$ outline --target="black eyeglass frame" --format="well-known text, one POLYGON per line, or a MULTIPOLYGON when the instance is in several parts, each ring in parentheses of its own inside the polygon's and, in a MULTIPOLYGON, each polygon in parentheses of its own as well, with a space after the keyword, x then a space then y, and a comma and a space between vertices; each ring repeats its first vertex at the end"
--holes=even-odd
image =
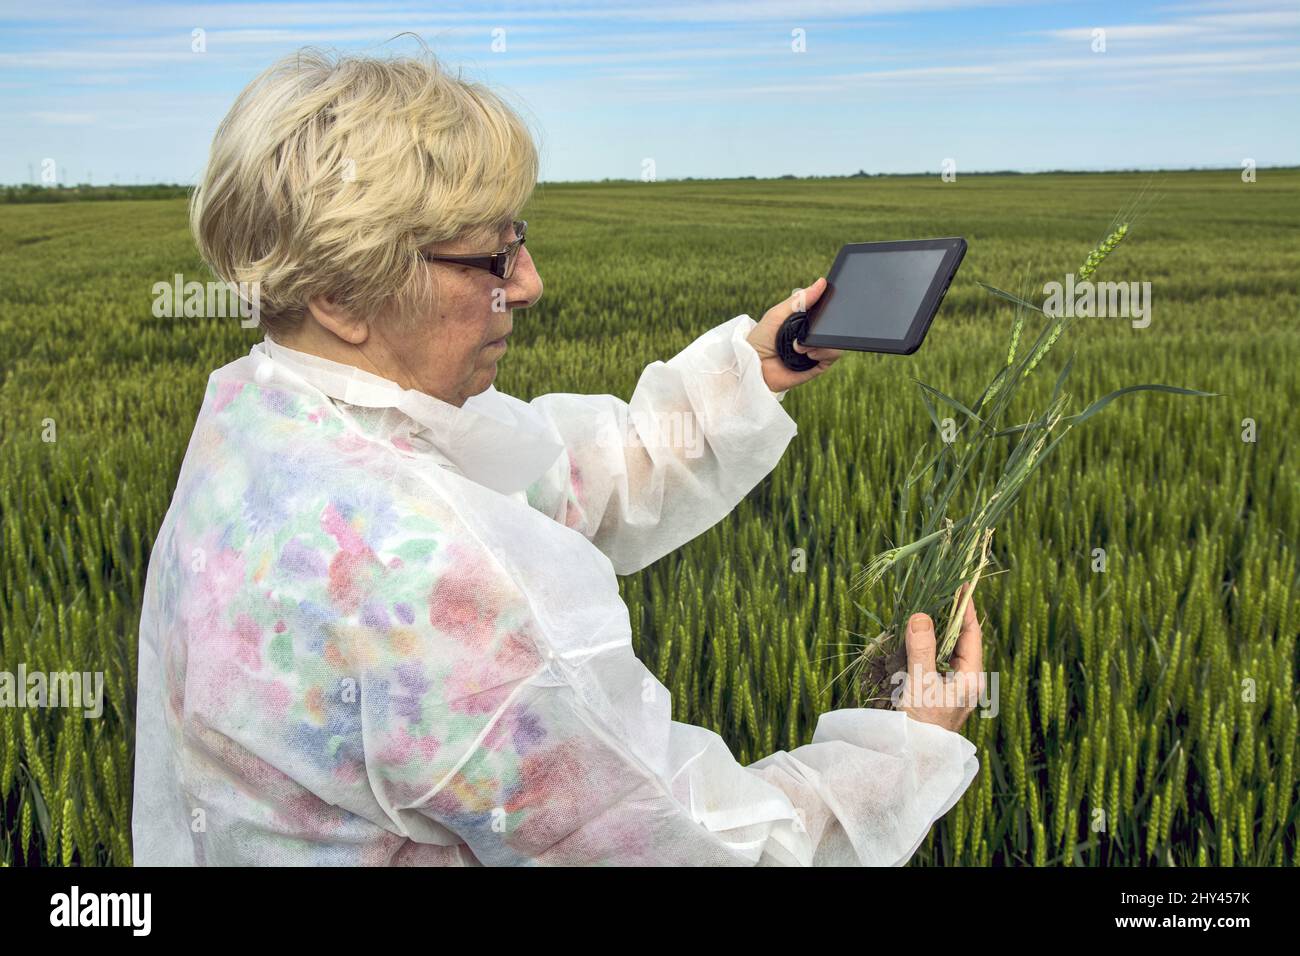
POLYGON ((527 223, 525 220, 516 220, 511 223, 517 238, 506 245, 505 249, 494 253, 473 255, 435 255, 421 252, 421 257, 427 261, 436 261, 449 262, 488 270, 499 278, 507 279, 512 275, 514 263, 517 259, 518 248, 525 243, 527 223))

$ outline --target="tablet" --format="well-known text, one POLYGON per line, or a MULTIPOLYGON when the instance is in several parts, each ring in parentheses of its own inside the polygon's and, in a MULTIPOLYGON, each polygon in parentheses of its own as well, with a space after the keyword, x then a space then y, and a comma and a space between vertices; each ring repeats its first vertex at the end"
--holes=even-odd
POLYGON ((968 246, 963 237, 944 238, 846 244, 841 248, 827 277, 826 288, 807 316, 806 334, 797 339, 803 346, 904 354, 911 354, 919 348, 968 246))

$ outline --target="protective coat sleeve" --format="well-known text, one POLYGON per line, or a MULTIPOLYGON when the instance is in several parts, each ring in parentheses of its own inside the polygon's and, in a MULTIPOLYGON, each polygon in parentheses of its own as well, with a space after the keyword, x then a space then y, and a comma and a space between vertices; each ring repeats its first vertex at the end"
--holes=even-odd
POLYGON ((628 614, 607 560, 582 537, 531 508, 451 477, 456 486, 427 512, 439 530, 429 562, 394 570, 389 584, 411 601, 400 639, 357 628, 346 658, 361 680, 362 744, 369 782, 383 811, 402 833, 431 842, 463 841, 481 863, 495 865, 899 865, 914 853, 934 821, 955 803, 979 769, 972 744, 957 733, 917 721, 900 712, 848 708, 821 716, 812 743, 742 766, 715 732, 671 719, 670 693, 632 652, 628 614), (417 590, 399 584, 405 573, 433 583, 417 590))
POLYGON ((529 403, 551 422, 566 446, 567 513, 555 517, 583 534, 608 556, 618 574, 639 570, 702 533, 726 516, 755 485, 774 468, 798 428, 782 406, 783 393, 773 393, 764 381, 758 354, 745 339, 756 322, 742 314, 705 333, 668 361, 655 361, 644 370, 628 403, 612 395, 547 394, 529 403))

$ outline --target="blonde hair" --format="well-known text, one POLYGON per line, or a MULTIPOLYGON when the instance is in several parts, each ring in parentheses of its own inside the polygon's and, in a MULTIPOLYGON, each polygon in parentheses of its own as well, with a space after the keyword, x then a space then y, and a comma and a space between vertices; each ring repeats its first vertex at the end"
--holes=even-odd
POLYGON ((419 253, 422 246, 470 237, 495 241, 530 198, 538 176, 538 154, 530 132, 516 113, 492 90, 447 74, 433 55, 387 59, 326 53, 309 47, 279 61, 253 80, 241 93, 216 131, 204 177, 190 198, 190 222, 199 250, 215 274, 225 282, 257 282, 261 324, 273 338, 297 328, 306 314, 308 299, 322 294, 358 317, 373 317, 385 311, 404 321, 429 310, 435 297, 430 271, 419 253))

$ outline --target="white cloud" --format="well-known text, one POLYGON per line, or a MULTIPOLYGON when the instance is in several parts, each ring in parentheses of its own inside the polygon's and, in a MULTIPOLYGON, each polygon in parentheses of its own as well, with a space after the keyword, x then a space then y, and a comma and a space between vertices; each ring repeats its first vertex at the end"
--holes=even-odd
MULTIPOLYGON (((440 22, 473 20, 494 21, 502 25, 524 21, 604 21, 733 22, 737 23, 810 21, 834 17, 863 17, 1026 5, 1035 0, 811 0, 795 6, 785 0, 732 0, 716 3, 681 2, 670 4, 647 4, 638 0, 620 3, 558 2, 551 0, 516 0, 507 9, 487 12, 440 4, 435 14, 440 22)), ((136 21, 148 30, 214 28, 282 27, 304 25, 401 23, 427 19, 430 14, 429 4, 379 4, 324 2, 287 3, 283 2, 247 3, 225 4, 145 3, 122 9, 99 3, 68 3, 52 7, 14 3, 0 15, 0 19, 12 22, 69 22, 106 24, 121 30, 126 19, 136 21)))
POLYGON ((1232 34, 1239 30, 1264 28, 1278 30, 1300 28, 1300 10, 1294 9, 1294 3, 1291 9, 1283 10, 1250 11, 1210 14, 1181 18, 1169 23, 1120 24, 1112 25, 1101 23, 1071 28, 1037 31, 1029 31, 1028 35, 1041 35, 1069 41, 1090 41, 1096 28, 1104 29, 1107 40, 1134 41, 1158 40, 1215 34, 1232 34))
POLYGON ((1209 27, 1188 24, 1145 24, 1141 25, 1129 25, 1081 27, 1041 31, 1034 31, 1032 35, 1049 36, 1058 39, 1070 41, 1090 42, 1094 38, 1095 30, 1102 29, 1107 41, 1122 40, 1148 40, 1187 36, 1209 32, 1209 27))
MULTIPOLYGON (((711 97, 730 99, 779 95, 849 94, 883 86, 899 91, 951 87, 954 79, 960 79, 962 86, 1011 84, 1040 85, 1086 74, 1090 87, 1098 91, 1139 85, 1150 91, 1158 91, 1167 81, 1176 78, 1204 79, 1204 86, 1213 87, 1215 77, 1239 74, 1283 74, 1300 71, 1300 45, 1248 50, 1163 53, 1123 57, 1112 54, 1088 54, 1070 57, 1012 58, 990 63, 866 71, 819 77, 807 81, 710 88, 711 97)), ((628 97, 660 102, 698 99, 698 91, 684 89, 629 93, 628 97)))
POLYGON ((96 66, 128 66, 144 62, 171 62, 193 60, 199 55, 189 52, 130 52, 50 50, 24 53, 0 52, 0 67, 29 68, 84 68, 96 66))

